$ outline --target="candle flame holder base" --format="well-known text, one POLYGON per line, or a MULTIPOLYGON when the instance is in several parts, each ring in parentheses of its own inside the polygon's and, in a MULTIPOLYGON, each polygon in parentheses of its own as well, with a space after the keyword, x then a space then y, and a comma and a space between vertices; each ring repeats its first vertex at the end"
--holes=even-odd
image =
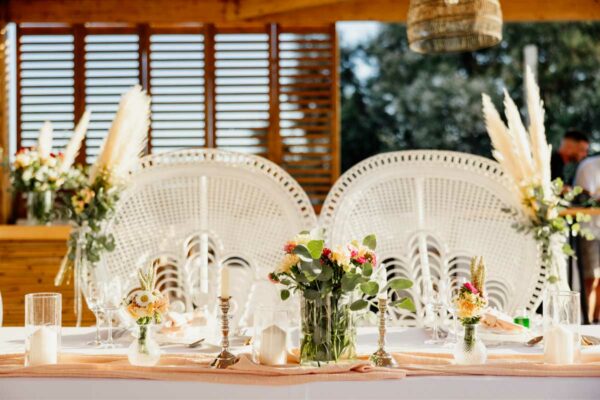
POLYGON ((229 317, 228 313, 230 308, 230 301, 231 297, 223 298, 224 297, 219 297, 221 313, 222 346, 221 352, 217 356, 210 364, 211 368, 224 369, 235 364, 239 359, 238 357, 229 351, 229 317))
POLYGON ((398 364, 392 355, 385 350, 386 323, 385 319, 387 306, 387 299, 383 298, 378 298, 379 320, 379 335, 378 350, 370 356, 370 361, 373 365, 378 367, 397 368, 398 364))

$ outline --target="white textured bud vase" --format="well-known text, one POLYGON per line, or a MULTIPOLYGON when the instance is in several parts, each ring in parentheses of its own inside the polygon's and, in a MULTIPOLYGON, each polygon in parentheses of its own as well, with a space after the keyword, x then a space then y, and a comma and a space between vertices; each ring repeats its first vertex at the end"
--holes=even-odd
POLYGON ((484 364, 487 359, 487 350, 483 342, 477 338, 477 324, 469 324, 464 326, 464 332, 463 336, 458 338, 453 354, 454 356, 455 363, 459 365, 471 365, 484 364))
POLYGON ((151 326, 147 325, 138 325, 139 329, 137 338, 130 344, 128 351, 128 360, 131 365, 140 366, 154 366, 159 362, 161 354, 160 348, 157 342, 154 340, 151 326))

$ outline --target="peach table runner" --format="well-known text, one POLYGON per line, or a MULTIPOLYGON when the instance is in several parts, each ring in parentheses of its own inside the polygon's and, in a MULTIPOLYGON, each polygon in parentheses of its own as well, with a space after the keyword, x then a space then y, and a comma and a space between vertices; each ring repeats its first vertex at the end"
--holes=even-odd
POLYGON ((62 353, 60 364, 36 367, 23 367, 23 354, 10 354, 0 355, 0 377, 66 377, 144 379, 182 381, 196 381, 216 383, 259 385, 291 385, 324 381, 358 381, 392 379, 399 379, 410 376, 453 375, 475 375, 541 377, 600 377, 600 354, 584 354, 582 362, 576 365, 551 365, 543 364, 542 355, 491 355, 486 365, 470 366, 453 365, 451 355, 427 353, 396 353, 395 356, 401 367, 397 369, 374 368, 363 358, 354 362, 316 368, 299 366, 292 355, 289 364, 284 367, 268 367, 253 363, 248 354, 243 354, 237 364, 226 370, 211 369, 208 364, 212 358, 206 355, 196 354, 167 354, 162 357, 159 365, 154 367, 137 367, 129 365, 126 355, 85 355, 62 353))

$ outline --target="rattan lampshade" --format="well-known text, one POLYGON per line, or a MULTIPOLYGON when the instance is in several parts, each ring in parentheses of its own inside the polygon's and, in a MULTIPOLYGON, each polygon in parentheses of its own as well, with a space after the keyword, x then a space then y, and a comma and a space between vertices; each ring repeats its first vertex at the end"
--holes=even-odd
POLYGON ((502 15, 499 0, 411 0, 408 13, 407 22, 408 39, 411 50, 421 53, 437 53, 471 51, 496 45, 502 40, 502 15))

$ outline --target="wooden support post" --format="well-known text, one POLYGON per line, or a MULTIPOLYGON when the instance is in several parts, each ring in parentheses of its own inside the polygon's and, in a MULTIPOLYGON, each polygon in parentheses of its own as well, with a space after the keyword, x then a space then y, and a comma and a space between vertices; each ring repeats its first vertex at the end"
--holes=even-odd
MULTIPOLYGON (((74 48, 73 52, 74 72, 74 128, 85 112, 86 104, 85 65, 85 38, 87 33, 84 24, 77 24, 73 26, 73 38, 74 48)), ((76 160, 77 163, 85 164, 87 152, 86 149, 86 139, 81 144, 80 150, 76 160)))
POLYGON ((331 24, 330 29, 330 35, 332 46, 332 60, 331 69, 332 82, 330 86, 332 102, 331 131, 331 152, 332 156, 331 177, 331 184, 332 186, 340 175, 341 165, 341 159, 340 130, 341 109, 340 100, 340 83, 339 72, 340 64, 339 46, 335 24, 331 24))
POLYGON ((204 85, 205 117, 205 147, 210 148, 214 148, 216 144, 216 97, 215 50, 215 27, 211 24, 207 24, 204 33, 204 64, 205 68, 204 85))
POLYGON ((8 91, 9 73, 7 52, 8 52, 7 24, 3 19, 0 23, 0 148, 2 152, 0 155, 0 161, 2 165, 0 169, 0 224, 4 224, 8 221, 11 211, 12 196, 10 191, 9 168, 10 147, 9 140, 9 110, 8 91))
POLYGON ((282 158, 282 143, 280 131, 280 118, 279 65, 279 35, 280 29, 277 24, 268 24, 267 28, 269 36, 269 128, 267 137, 268 139, 268 158, 277 164, 281 166, 282 158))
MULTIPOLYGON (((150 69, 150 28, 148 24, 138 24, 138 38, 139 42, 138 53, 139 82, 143 89, 151 96, 150 69)), ((148 137, 146 149, 146 155, 152 152, 152 125, 150 124, 148 131, 148 137)))

